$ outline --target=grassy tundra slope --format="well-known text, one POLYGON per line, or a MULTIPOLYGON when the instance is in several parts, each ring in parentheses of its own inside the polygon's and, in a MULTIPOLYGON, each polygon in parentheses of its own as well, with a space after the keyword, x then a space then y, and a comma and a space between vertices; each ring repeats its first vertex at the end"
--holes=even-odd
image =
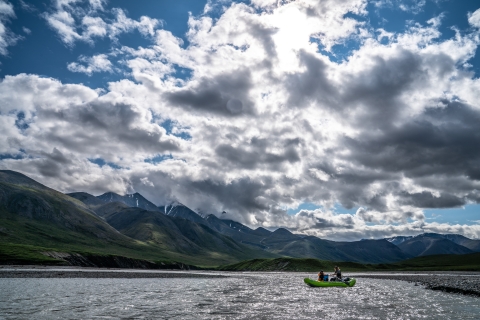
POLYGON ((445 254, 418 257, 403 261, 387 265, 389 269, 396 270, 427 271, 480 271, 480 252, 460 255, 445 254))
MULTIPOLYGON (((169 262, 178 261, 186 264, 202 266, 215 266, 263 256, 263 252, 257 251, 240 244, 236 245, 236 250, 231 250, 232 240, 218 234, 218 236, 227 243, 224 247, 211 245, 203 246, 197 243, 197 252, 192 252, 187 250, 181 251, 154 241, 130 237, 140 229, 157 228, 144 219, 125 227, 129 230, 128 234, 123 234, 92 211, 90 207, 78 200, 46 187, 19 173, 11 171, 0 171, 0 263, 62 263, 66 261, 57 260, 44 256, 44 252, 62 252, 104 255, 116 255, 130 258, 169 262)), ((204 232, 203 237, 208 240, 215 236, 213 231, 186 220, 177 221, 173 218, 165 216, 161 213, 141 210, 146 212, 145 216, 156 214, 173 221, 176 226, 181 225, 186 230, 190 230, 193 237, 199 236, 199 233, 204 232)), ((171 238, 173 234, 160 234, 166 231, 155 229, 158 238, 171 238)), ((176 242, 175 238, 168 241, 176 242)), ((123 216, 119 213, 117 219, 123 216)), ((182 236, 178 233, 173 236, 182 236)))
POLYGON ((254 259, 220 267, 216 270, 227 271, 293 271, 316 272, 323 270, 327 272, 333 271, 334 266, 340 266, 342 270, 350 272, 355 271, 370 271, 374 270, 371 265, 367 265, 353 262, 340 262, 303 258, 278 258, 274 259, 254 259))
POLYGON ((363 272, 376 271, 480 271, 480 253, 472 253, 474 254, 456 255, 442 255, 419 257, 391 264, 365 264, 349 262, 335 261, 329 261, 314 259, 282 258, 272 259, 255 259, 219 267, 218 270, 227 271, 294 271, 317 272, 320 270, 333 270, 333 266, 339 265, 344 272, 365 271, 363 272))

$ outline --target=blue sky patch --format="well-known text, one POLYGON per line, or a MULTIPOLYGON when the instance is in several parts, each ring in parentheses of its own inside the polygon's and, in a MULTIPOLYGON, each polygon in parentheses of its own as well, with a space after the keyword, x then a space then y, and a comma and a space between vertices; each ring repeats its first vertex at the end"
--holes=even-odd
POLYGON ((104 159, 100 158, 97 158, 93 159, 87 159, 92 163, 96 164, 101 167, 102 167, 106 165, 114 169, 121 169, 123 168, 119 166, 114 163, 110 162, 106 162, 104 159))
POLYGON ((167 154, 161 155, 160 154, 151 158, 145 159, 144 162, 153 164, 157 164, 164 161, 168 160, 173 159, 173 156, 171 154, 167 154))
POLYGON ((174 130, 177 125, 177 123, 169 119, 167 119, 160 124, 166 131, 168 135, 172 135, 180 138, 184 140, 191 140, 192 138, 190 134, 187 132, 185 131, 173 132, 177 130, 174 130))
POLYGON ((443 223, 472 225, 479 224, 480 218, 480 204, 468 204, 461 208, 430 209, 426 209, 424 210, 426 218, 428 222, 434 222, 443 223))

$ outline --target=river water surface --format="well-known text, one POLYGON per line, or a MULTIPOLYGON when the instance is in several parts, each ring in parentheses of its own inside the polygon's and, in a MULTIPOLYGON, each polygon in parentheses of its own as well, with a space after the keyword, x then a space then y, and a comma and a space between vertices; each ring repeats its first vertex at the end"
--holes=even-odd
POLYGON ((229 276, 225 278, 204 278, 102 279, 66 278, 8 278, 0 279, 0 319, 205 319, 424 319, 480 319, 480 298, 428 290, 407 282, 360 278, 354 288, 310 288, 303 283, 303 278, 316 275, 305 273, 220 273, 229 276))

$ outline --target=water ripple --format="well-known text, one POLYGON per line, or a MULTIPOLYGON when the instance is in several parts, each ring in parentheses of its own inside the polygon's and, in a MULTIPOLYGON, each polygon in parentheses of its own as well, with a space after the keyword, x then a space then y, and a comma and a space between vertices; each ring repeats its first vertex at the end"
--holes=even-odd
POLYGON ((480 299, 476 298, 428 290, 410 283, 389 280, 367 279, 360 279, 354 288, 310 288, 303 283, 304 274, 296 273, 240 273, 236 274, 228 273, 232 277, 219 279, 195 278, 119 279, 0 279, 0 319, 23 319, 27 318, 46 319, 119 319, 291 319, 448 319, 480 319, 480 299))

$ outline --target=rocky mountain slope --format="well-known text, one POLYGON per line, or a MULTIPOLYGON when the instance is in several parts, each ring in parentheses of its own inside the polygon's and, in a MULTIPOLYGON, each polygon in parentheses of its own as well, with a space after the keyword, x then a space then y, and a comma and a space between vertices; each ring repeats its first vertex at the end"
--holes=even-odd
MULTIPOLYGON (((77 193, 73 195, 86 203, 44 186, 21 174, 11 171, 0 171, 0 244, 0 262, 20 256, 25 257, 31 254, 37 258, 43 253, 50 257, 59 257, 66 253, 80 252, 89 254, 118 255, 130 258, 169 262, 176 261, 203 266, 224 264, 249 258, 265 257, 265 252, 236 243, 231 239, 205 227, 188 220, 168 217, 158 211, 149 211, 139 208, 131 208, 120 202, 106 202, 100 198, 103 204, 97 201, 90 195, 83 193, 77 193)), ((138 196, 139 203, 143 197, 138 196)), ((267 253, 269 257, 276 256, 267 253)))
POLYGON ((404 252, 414 257, 443 254, 466 254, 473 253, 473 251, 452 241, 445 238, 440 235, 434 234, 422 234, 405 241, 397 246, 404 252))
POLYGON ((129 194, 122 196, 112 192, 108 192, 96 197, 100 200, 106 202, 120 202, 124 203, 130 207, 135 207, 147 210, 154 211, 159 211, 159 208, 151 202, 146 199, 139 193, 129 194))

